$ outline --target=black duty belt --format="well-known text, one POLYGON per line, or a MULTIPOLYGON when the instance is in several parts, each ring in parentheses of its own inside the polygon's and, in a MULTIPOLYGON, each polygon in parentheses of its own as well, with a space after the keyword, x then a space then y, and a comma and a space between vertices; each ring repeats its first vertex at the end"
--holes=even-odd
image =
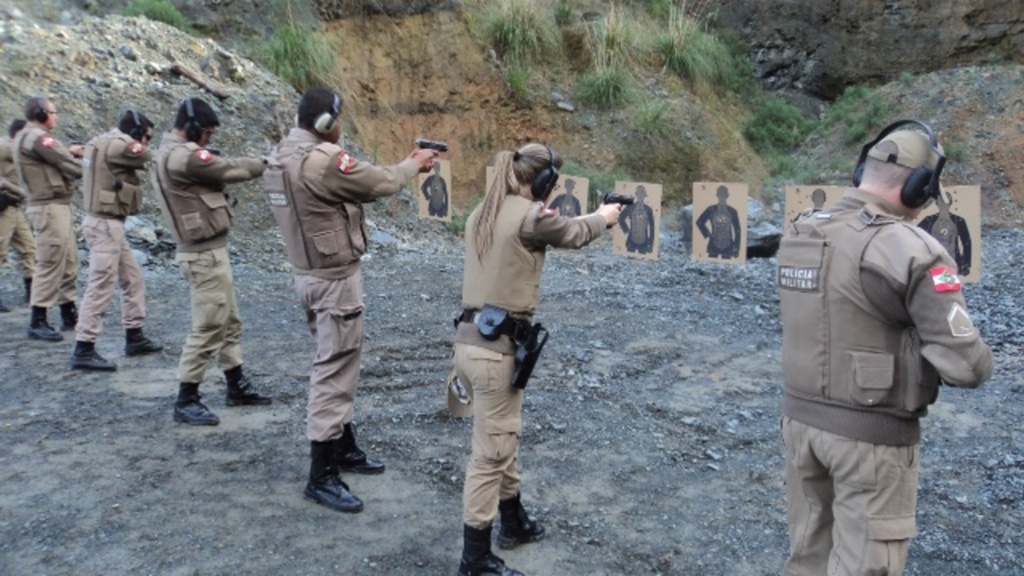
MULTIPOLYGON (((526 319, 513 317, 509 315, 499 328, 500 333, 514 339, 517 334, 527 334, 532 325, 530 321, 526 319)), ((456 318, 455 325, 457 329, 459 323, 465 323, 476 324, 477 319, 481 312, 481 309, 471 308, 467 308, 456 318)))

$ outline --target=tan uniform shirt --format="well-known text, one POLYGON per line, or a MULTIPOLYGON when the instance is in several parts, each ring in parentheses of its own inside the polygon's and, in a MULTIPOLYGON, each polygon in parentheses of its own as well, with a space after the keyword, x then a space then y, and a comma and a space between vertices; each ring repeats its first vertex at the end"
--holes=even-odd
POLYGON ((103 218, 121 218, 138 213, 141 209, 142 199, 141 181, 136 171, 142 169, 153 158, 152 150, 116 128, 91 140, 86 146, 83 161, 85 172, 83 187, 84 205, 89 214, 103 218))
MULTIPOLYGON (((468 218, 466 226, 466 252, 464 272, 462 302, 464 309, 479 309, 485 304, 500 307, 515 316, 530 319, 538 307, 541 271, 545 260, 545 251, 548 246, 559 248, 579 248, 599 237, 606 228, 605 219, 598 214, 574 218, 561 217, 556 210, 545 209, 541 202, 533 202, 521 196, 511 195, 505 198, 499 210, 494 227, 494 236, 491 249, 481 261, 476 254, 474 228, 480 213, 479 206, 468 218)), ((475 325, 463 321, 458 327, 455 342, 471 344, 504 353, 512 353, 513 346, 507 335, 490 342, 480 336, 475 325)))
POLYGON ((874 195, 851 188, 840 202, 825 211, 803 213, 783 239, 779 253, 779 284, 783 327, 784 415, 806 424, 850 438, 878 444, 909 445, 920 441, 919 419, 938 396, 939 378, 954 386, 977 387, 992 374, 992 355, 969 317, 954 263, 939 243, 927 233, 903 221, 898 211, 874 195))
POLYGON ((367 250, 367 233, 362 203, 397 193, 405 183, 418 173, 419 165, 410 158, 392 166, 382 167, 357 160, 337 144, 324 142, 303 128, 293 128, 288 135, 270 154, 276 162, 266 174, 264 180, 269 202, 281 229, 294 273, 333 279, 349 277, 358 269, 360 258, 367 250))
POLYGON ((7 197, 9 202, 13 204, 18 204, 25 200, 27 196, 27 192, 21 187, 19 179, 15 170, 11 140, 6 140, 0 144, 0 193, 7 197))
POLYGON ((153 182, 167 224, 176 240, 178 252, 199 252, 226 246, 234 214, 224 190, 225 185, 249 180, 260 176, 265 168, 263 161, 256 157, 223 158, 173 133, 166 133, 161 140, 153 173, 153 182))
POLYGON ((74 192, 74 181, 82 177, 82 168, 77 159, 55 138, 47 131, 33 124, 29 124, 15 136, 12 147, 18 181, 29 194, 29 203, 34 205, 52 203, 70 204, 70 200, 74 192))

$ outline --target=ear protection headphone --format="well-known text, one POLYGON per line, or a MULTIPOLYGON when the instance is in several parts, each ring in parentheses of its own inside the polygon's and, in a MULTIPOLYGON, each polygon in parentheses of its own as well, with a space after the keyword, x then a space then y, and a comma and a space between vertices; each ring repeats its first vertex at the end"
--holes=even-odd
POLYGON ((141 142, 146 134, 145 128, 136 110, 134 109, 129 109, 128 112, 132 115, 134 126, 129 132, 129 135, 135 140, 141 142))
MULTIPOLYGON (((902 187, 900 197, 901 203, 908 208, 918 208, 923 206, 930 200, 938 196, 940 192, 939 183, 940 176, 946 160, 939 148, 936 136, 929 126, 917 120, 900 120, 884 128, 876 138, 863 146, 853 175, 853 186, 859 186, 861 182, 865 163, 871 148, 880 142, 887 136, 901 127, 911 125, 921 129, 928 137, 932 151, 937 155, 938 160, 934 169, 924 166, 920 166, 913 169, 902 187)), ((895 162, 895 158, 890 158, 888 162, 895 162)))
POLYGON ((331 109, 332 110, 321 113, 314 121, 314 129, 321 134, 328 134, 333 129, 336 120, 340 112, 341 104, 338 95, 335 93, 331 109))
POLYGON ((186 139, 193 142, 198 142, 203 133, 203 128, 195 118, 192 102, 192 98, 186 98, 183 103, 185 107, 187 118, 184 128, 186 139))
POLYGON ((41 124, 45 123, 48 119, 49 114, 46 110, 44 104, 46 99, 43 95, 38 95, 33 97, 34 106, 30 114, 32 117, 31 119, 41 124))
POLYGON ((535 177, 531 185, 531 192, 534 197, 541 201, 546 201, 548 197, 555 187, 559 178, 559 171, 555 163, 555 156, 553 151, 549 146, 544 145, 549 155, 549 166, 541 170, 535 177))

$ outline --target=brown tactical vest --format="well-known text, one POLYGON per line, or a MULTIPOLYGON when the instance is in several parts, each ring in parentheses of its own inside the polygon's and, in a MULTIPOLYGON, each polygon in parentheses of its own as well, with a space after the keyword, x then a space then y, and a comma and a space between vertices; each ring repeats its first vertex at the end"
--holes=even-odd
POLYGON ((474 211, 466 225, 466 252, 462 299, 464 308, 479 308, 486 304, 497 306, 517 316, 532 317, 539 304, 539 290, 542 271, 545 260, 545 251, 541 249, 532 250, 523 245, 519 235, 524 221, 534 206, 533 202, 521 196, 509 195, 504 199, 496 219, 492 246, 481 262, 476 256, 473 228, 481 210, 474 211))
POLYGON ((297 146, 287 141, 271 152, 272 160, 263 175, 265 191, 273 213, 281 231, 289 261, 297 274, 306 274, 326 278, 346 278, 358 269, 360 258, 366 251, 365 217, 360 203, 339 201, 329 204, 312 193, 304 183, 303 175, 310 153, 317 149, 331 155, 331 144, 309 144, 297 146))
POLYGON ((38 158, 33 149, 36 140, 49 134, 38 126, 26 125, 14 138, 12 149, 18 181, 16 182, 29 192, 29 204, 43 204, 52 203, 69 204, 75 189, 64 177, 58 168, 38 158))
POLYGON ((827 410, 797 419, 841 435, 882 443, 898 438, 913 440, 919 433, 917 420, 938 395, 938 374, 920 355, 920 341, 915 329, 886 317, 865 295, 860 278, 861 262, 868 244, 884 225, 899 225, 895 217, 874 213, 870 204, 858 210, 822 211, 802 215, 782 239, 778 259, 778 281, 783 323, 783 368, 786 393, 809 406, 816 405, 848 408, 893 417, 882 420, 835 418, 842 410, 827 417, 827 410), (878 439, 880 423, 888 425, 891 438, 878 439))
POLYGON ((135 141, 130 137, 116 129, 92 140, 86 145, 83 160, 84 175, 83 194, 85 209, 91 214, 102 217, 124 218, 139 212, 142 204, 142 191, 136 170, 111 165, 108 158, 110 147, 115 140, 121 140, 126 147, 135 141))
POLYGON ((233 212, 223 191, 197 182, 188 182, 185 172, 188 157, 200 148, 197 143, 180 140, 172 140, 165 134, 151 177, 164 218, 176 241, 178 252, 199 252, 226 246, 228 233, 233 221, 233 212))

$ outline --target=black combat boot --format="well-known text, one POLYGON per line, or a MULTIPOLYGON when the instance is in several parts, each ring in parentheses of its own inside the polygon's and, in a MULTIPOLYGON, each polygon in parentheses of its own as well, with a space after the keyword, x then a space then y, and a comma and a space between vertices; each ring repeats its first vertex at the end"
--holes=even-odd
POLYGON ((174 408, 174 418, 176 422, 195 425, 215 426, 219 424, 219 418, 200 402, 200 397, 197 383, 181 383, 178 396, 174 408))
POLYGON ((126 336, 125 355, 129 357, 153 353, 161 351, 163 347, 157 344, 144 335, 142 328, 130 328, 126 330, 126 336))
POLYGON ((33 306, 31 310, 31 319, 28 334, 29 338, 34 339, 48 341, 59 341, 63 340, 63 335, 48 324, 47 319, 47 309, 43 307, 33 306))
POLYGON ((100 354, 96 352, 94 343, 88 342, 76 341, 74 350, 70 360, 70 366, 74 369, 79 369, 101 371, 114 371, 118 368, 115 363, 104 358, 100 354))
POLYGON ((2 300, 0 300, 0 313, 3 313, 10 312, 11 309, 3 304, 2 300))
POLYGON ((59 305, 62 322, 61 331, 69 331, 75 329, 78 319, 78 313, 77 308, 74 302, 67 302, 59 305))
POLYGON ((513 498, 499 501, 500 527, 498 538, 498 546, 502 549, 512 549, 520 545, 540 540, 544 537, 545 531, 544 527, 534 520, 530 519, 521 503, 520 493, 513 498))
POLYGON ((385 466, 382 462, 368 458, 365 452, 357 446, 355 426, 352 422, 344 425, 343 435, 338 442, 338 450, 336 456, 336 462, 339 469, 344 472, 351 472, 361 474, 382 474, 385 470, 385 466))
POLYGON ((337 467, 334 461, 338 440, 332 440, 323 442, 311 441, 311 461, 309 479, 304 490, 304 496, 308 499, 329 508, 342 512, 357 513, 363 510, 363 503, 360 499, 350 492, 347 484, 340 480, 337 467))
POLYGON ((272 397, 262 395, 255 391, 249 377, 243 374, 242 364, 224 372, 227 383, 226 406, 259 405, 266 405, 272 403, 272 397))
POLYGON ((23 279, 24 284, 25 296, 25 303, 26 305, 30 304, 31 300, 32 286, 32 278, 28 277, 23 279))
POLYGON ((458 574, 462 576, 526 576, 521 572, 506 567, 503 560, 491 552, 491 526, 480 530, 464 524, 464 546, 458 574))

